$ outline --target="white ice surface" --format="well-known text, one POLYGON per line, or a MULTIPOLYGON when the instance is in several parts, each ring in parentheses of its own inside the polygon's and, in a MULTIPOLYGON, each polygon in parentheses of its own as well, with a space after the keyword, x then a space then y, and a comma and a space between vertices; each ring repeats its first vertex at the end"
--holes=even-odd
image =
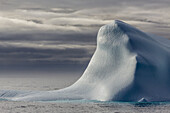
POLYGON ((4 99, 12 100, 17 101, 43 101, 68 100, 74 100, 85 99, 89 100, 110 101, 138 101, 144 97, 147 101, 170 101, 170 63, 170 40, 147 34, 121 21, 116 20, 111 23, 101 27, 98 33, 97 40, 97 47, 95 52, 87 68, 81 78, 76 82, 72 85, 66 88, 60 90, 46 91, 37 92, 35 91, 0 91, 0 97, 4 99))

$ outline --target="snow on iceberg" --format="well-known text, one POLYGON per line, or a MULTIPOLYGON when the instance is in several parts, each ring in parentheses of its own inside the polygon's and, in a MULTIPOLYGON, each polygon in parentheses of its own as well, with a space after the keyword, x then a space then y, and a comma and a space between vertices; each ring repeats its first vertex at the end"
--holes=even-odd
POLYGON ((109 24, 105 25, 101 27, 98 33, 97 40, 97 47, 95 52, 87 68, 81 78, 76 82, 72 85, 66 88, 58 90, 50 91, 35 92, 25 91, 0 91, 0 98, 17 101, 43 101, 68 100, 74 100, 85 99, 89 100, 110 101, 139 101, 143 100, 152 101, 170 101, 170 51, 170 40, 147 34, 121 21, 116 20, 109 24))

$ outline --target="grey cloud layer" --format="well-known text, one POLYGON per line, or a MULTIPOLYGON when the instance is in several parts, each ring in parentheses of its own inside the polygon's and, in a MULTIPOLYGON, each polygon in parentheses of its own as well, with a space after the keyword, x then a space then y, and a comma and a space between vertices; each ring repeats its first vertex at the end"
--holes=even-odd
POLYGON ((0 46, 0 59, 1 63, 0 66, 9 67, 22 65, 21 66, 26 67, 26 65, 32 67, 39 66, 39 67, 43 66, 47 67, 51 65, 54 66, 63 67, 67 65, 75 66, 76 63, 78 65, 87 64, 91 56, 95 49, 96 43, 96 37, 99 27, 110 22, 115 19, 120 19, 141 29, 146 32, 152 33, 163 36, 170 39, 170 15, 167 14, 169 10, 170 0, 85 0, 26 0, 0 0, 0 46))

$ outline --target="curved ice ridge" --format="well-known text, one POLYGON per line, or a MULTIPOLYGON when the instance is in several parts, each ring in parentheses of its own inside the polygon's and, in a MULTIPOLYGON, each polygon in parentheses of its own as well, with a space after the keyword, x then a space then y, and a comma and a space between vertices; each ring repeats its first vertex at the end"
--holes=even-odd
POLYGON ((12 100, 17 101, 50 101, 68 99, 66 100, 81 99, 93 100, 106 101, 142 101, 170 101, 170 59, 170 40, 147 34, 121 21, 116 20, 109 24, 105 25, 101 27, 98 33, 97 40, 97 47, 95 52, 87 68, 81 78, 76 82, 72 85, 66 88, 60 90, 48 91, 36 92, 32 91, 0 91, 0 97, 4 99, 12 100))

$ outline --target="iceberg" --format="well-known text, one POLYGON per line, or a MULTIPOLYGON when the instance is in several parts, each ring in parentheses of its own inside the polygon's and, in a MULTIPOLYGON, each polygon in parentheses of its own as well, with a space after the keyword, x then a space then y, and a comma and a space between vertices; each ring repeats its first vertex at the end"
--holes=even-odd
POLYGON ((170 51, 170 40, 156 36, 151 34, 145 33, 130 25, 118 20, 116 20, 108 24, 101 27, 98 33, 97 40, 97 47, 91 60, 85 71, 78 81, 77 81, 72 85, 63 89, 51 91, 9 91, 1 90, 0 93, 0 98, 15 101, 44 101, 67 100, 79 100, 83 99, 87 100, 110 101, 142 102, 145 101, 149 102, 156 101, 170 101, 170 51))

